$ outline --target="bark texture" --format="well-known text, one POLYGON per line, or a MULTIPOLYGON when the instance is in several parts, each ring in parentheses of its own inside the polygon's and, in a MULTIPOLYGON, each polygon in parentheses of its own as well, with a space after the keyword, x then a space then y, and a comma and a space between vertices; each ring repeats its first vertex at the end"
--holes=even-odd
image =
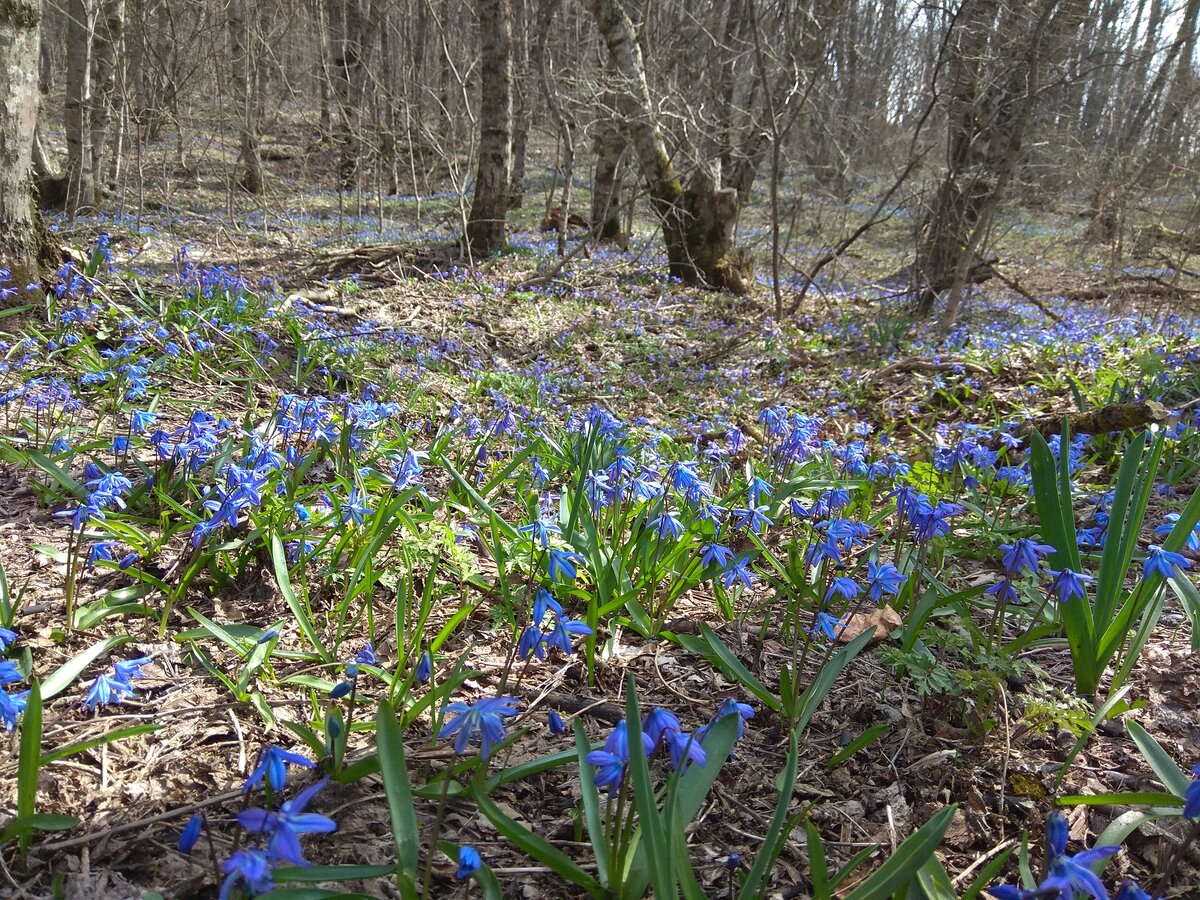
POLYGON ((506 213, 509 206, 512 169, 512 122, 513 116, 511 14, 508 0, 481 0, 479 7, 481 38, 481 95, 479 156, 474 195, 466 229, 467 244, 474 255, 487 255, 498 252, 504 246, 506 213))
POLYGON ((36 237, 30 171, 38 101, 38 65, 41 0, 4 0, 0 5, 0 67, 0 267, 9 268, 11 284, 19 288, 37 279, 36 259, 38 242, 36 237))
POLYGON ((628 14, 619 0, 589 0, 589 6, 606 46, 614 73, 623 82, 616 98, 624 126, 650 196, 651 203, 662 224, 670 273, 687 283, 744 292, 749 283, 748 254, 733 254, 732 238, 740 206, 736 190, 720 189, 708 173, 699 173, 690 180, 686 191, 667 151, 655 114, 649 91, 642 52, 628 14))
POLYGON ((249 32, 244 0, 228 0, 227 15, 236 107, 234 112, 235 122, 239 136, 239 152, 242 169, 239 184, 248 194, 259 195, 264 192, 265 186, 260 150, 259 125, 253 75, 255 69, 250 58, 250 48, 254 39, 249 32))
POLYGON ((68 151, 66 210, 73 218, 78 212, 95 207, 95 190, 92 167, 91 130, 90 125, 92 38, 94 14, 94 0, 70 0, 67 5, 67 87, 64 114, 67 147, 68 151))

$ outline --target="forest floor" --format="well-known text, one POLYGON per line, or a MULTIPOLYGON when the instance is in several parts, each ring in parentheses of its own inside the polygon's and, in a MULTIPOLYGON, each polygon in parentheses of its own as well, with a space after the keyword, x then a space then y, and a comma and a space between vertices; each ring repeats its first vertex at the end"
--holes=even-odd
MULTIPOLYGON (((768 843, 793 723, 753 688, 779 699, 797 635, 793 608, 820 600, 761 574, 745 590, 690 581, 654 634, 640 634, 637 609, 603 616, 594 646, 508 669, 516 624, 510 592, 531 592, 538 575, 493 522, 524 525, 542 500, 525 470, 536 447, 556 493, 579 498, 578 416, 597 409, 621 422, 620 438, 651 471, 685 459, 722 460, 710 483, 736 507, 735 487, 755 472, 779 490, 766 512, 781 527, 730 536, 732 550, 764 562, 804 551, 782 526, 786 494, 811 500, 843 478, 888 560, 916 567, 871 647, 853 657, 802 734, 790 806, 820 833, 831 871, 874 846, 837 892, 844 896, 942 808, 958 805, 937 853, 957 896, 1004 856, 996 881, 1016 881, 1022 841, 1039 867, 1045 818, 1059 797, 1164 791, 1161 772, 1144 760, 1124 721, 1138 722, 1185 770, 1200 759, 1200 663, 1188 600, 1172 591, 1110 717, 1075 695, 1071 652, 1053 633, 1025 642, 1030 623, 1048 624, 1036 582, 1000 618, 1001 638, 982 641, 996 612, 981 589, 1000 578, 1001 545, 1039 533, 1035 505, 972 458, 939 469, 941 450, 1026 419, 1151 398, 1166 405, 1170 437, 1137 544, 1139 560, 1167 512, 1181 510, 1197 485, 1196 401, 1200 399, 1200 325, 1179 312, 1194 308, 1197 280, 1156 263, 1116 271, 1075 248, 1070 225, 1012 231, 1002 243, 1003 270, 1041 305, 993 281, 973 294, 956 329, 940 336, 911 321, 894 278, 906 254, 895 239, 843 262, 794 315, 774 321, 769 286, 747 299, 692 290, 665 280, 651 234, 627 253, 601 247, 556 271, 553 236, 517 230, 510 253, 469 267, 400 200, 387 214, 406 224, 376 229, 392 249, 370 251, 376 213, 337 217, 329 199, 311 195, 233 229, 204 206, 151 220, 111 213, 72 232, 85 275, 51 307, 8 317, 0 457, 0 553, 17 640, 8 653, 46 692, 36 811, 78 819, 68 831, 36 834, 24 859, 9 844, 1 875, 13 897, 214 897, 219 881, 208 848, 222 861, 246 839, 235 818, 250 801, 240 789, 268 744, 311 756, 336 777, 313 807, 337 822, 336 834, 305 838, 306 858, 323 866, 394 866, 397 852, 385 786, 378 772, 353 764, 374 754, 376 700, 388 694, 400 709, 423 849, 437 821, 438 839, 476 847, 508 897, 585 896, 509 841, 465 790, 471 776, 436 732, 448 700, 477 700, 502 688, 521 708, 505 725, 519 736, 485 763, 491 802, 597 875, 581 803, 574 741, 545 724, 555 708, 599 743, 625 714, 627 676, 634 674, 641 708, 669 708, 690 729, 709 721, 721 697, 751 704, 756 712, 686 833, 690 857, 705 896, 737 895, 731 853, 752 864, 768 843), (187 549, 208 488, 248 432, 269 435, 289 395, 397 404, 379 414, 367 449, 319 461, 286 490, 317 516, 314 557, 281 576, 269 536, 306 537, 283 503, 249 512, 214 551, 187 549), (86 461, 129 474, 164 472, 148 437, 125 425, 132 409, 150 409, 161 431, 186 430, 198 409, 235 423, 205 473, 181 481, 174 508, 148 487, 92 528, 138 556, 131 564, 83 566, 68 517, 86 493, 86 461), (345 491, 358 487, 378 509, 400 494, 386 468, 410 450, 427 451, 421 494, 404 501, 411 524, 378 544, 369 587, 344 600, 363 528, 339 520, 345 491), (967 507, 927 556, 905 556, 886 493, 904 482, 967 507), (816 416, 829 459, 777 465, 765 408, 816 416), (149 657, 131 697, 87 710, 84 696, 110 660, 149 657), (838 448, 863 439, 870 460, 903 459, 911 469, 876 488, 836 465, 838 448), (376 659, 347 699, 329 700, 340 670, 371 639, 376 659), (147 392, 125 396, 113 353, 147 361, 147 392), (43 409, 25 399, 59 376, 80 407, 43 409), (181 827, 200 809, 209 835, 187 856, 176 849, 181 827), (716 634, 754 680, 696 648, 704 634, 716 634), (431 684, 413 680, 420 649, 435 649, 431 684), (921 580, 939 603, 919 622, 914 583, 921 580), (111 257, 89 272, 90 244, 109 233, 111 257), (341 748, 326 726, 334 710, 354 724, 341 748), (444 440, 449 425, 476 417, 483 431, 444 440), (124 428, 130 448, 109 447, 124 428), (65 628, 73 591, 76 628, 65 628)), ((1181 821, 1162 815, 1127 835, 1104 880, 1149 879, 1177 846, 1181 821)), ((1097 435, 1083 448, 1074 474, 1081 528, 1113 484, 1129 438, 1097 435)), ((784 835, 763 896, 814 896, 813 852, 804 826, 784 835)), ((1087 846, 1133 804, 1067 803, 1072 847, 1087 846)), ((0 812, 18 810, 18 730, 0 764, 0 812)), ((430 897, 455 895, 454 859, 432 854, 430 897)), ((346 876, 337 890, 397 897, 396 878, 346 876)), ((580 611, 600 577, 585 550, 579 587, 555 586, 580 611)), ((1198 896, 1200 858, 1193 852, 1173 878, 1171 897, 1198 896)))

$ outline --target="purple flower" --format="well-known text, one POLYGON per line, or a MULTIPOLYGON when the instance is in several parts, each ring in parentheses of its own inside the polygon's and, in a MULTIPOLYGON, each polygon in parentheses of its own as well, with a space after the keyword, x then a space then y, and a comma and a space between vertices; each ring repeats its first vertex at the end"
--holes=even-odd
POLYGON ((190 853, 200 837, 203 825, 203 816, 198 813, 192 816, 182 831, 178 843, 178 849, 185 854, 190 853))

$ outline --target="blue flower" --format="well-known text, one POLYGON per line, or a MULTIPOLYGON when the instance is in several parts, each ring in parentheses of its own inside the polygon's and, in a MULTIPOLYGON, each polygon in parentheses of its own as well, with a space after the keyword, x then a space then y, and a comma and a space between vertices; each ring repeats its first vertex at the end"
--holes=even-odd
POLYGON ((1151 895, 1144 891, 1134 882, 1130 880, 1126 880, 1121 886, 1116 896, 1115 900, 1152 900, 1151 895))
POLYGON ((304 756, 270 745, 264 752, 260 761, 243 786, 242 792, 246 793, 262 785, 265 779, 272 791, 280 791, 286 784, 286 767, 289 763, 312 769, 316 764, 304 756))
POLYGON ((719 721, 731 715, 738 715, 736 739, 740 740, 744 733, 745 721, 755 716, 755 710, 750 705, 739 702, 732 698, 725 698, 708 724, 696 730, 697 739, 702 741, 710 728, 719 721))
POLYGON ((822 611, 817 613, 814 626, 809 630, 809 634, 816 636, 822 634, 830 640, 836 640, 837 636, 845 625, 845 620, 834 616, 828 613, 822 611))
POLYGON ((241 849, 234 853, 222 866, 222 871, 226 873, 219 892, 219 900, 230 900, 235 896, 233 892, 239 881, 243 883, 246 890, 253 894, 267 893, 275 888, 271 873, 271 863, 264 851, 253 849, 241 849))
POLYGON ((683 532, 683 526, 679 519, 670 510, 664 509, 661 515, 649 523, 659 539, 669 538, 677 541, 683 532))
POLYGON ((341 681, 332 688, 329 695, 333 699, 339 699, 350 694, 353 689, 353 684, 349 681, 341 681))
POLYGON ((545 636, 542 630, 536 625, 531 624, 524 629, 518 643, 518 656, 522 659, 527 659, 532 655, 536 655, 538 659, 545 659, 545 650, 543 642, 545 636))
POLYGON ((201 834, 203 826, 203 816, 198 813, 192 816, 182 831, 178 843, 178 849, 185 854, 190 853, 197 842, 201 834))
POLYGON ((763 505, 749 508, 737 508, 732 511, 739 527, 743 529, 748 529, 755 533, 761 533, 775 523, 765 515, 767 507, 763 505))
POLYGON ((311 833, 328 833, 336 830, 336 824, 326 816, 304 811, 313 797, 326 786, 328 780, 324 779, 307 788, 294 798, 283 803, 278 812, 257 808, 245 809, 237 815, 238 822, 249 831, 269 835, 268 852, 271 858, 300 866, 309 864, 303 857, 299 841, 299 835, 311 833))
POLYGON ((565 734, 566 726, 559 712, 555 709, 551 708, 548 714, 548 722, 551 733, 555 735, 565 734))
POLYGON ((8 660, 0 660, 0 685, 20 682, 24 680, 22 675, 15 662, 8 660))
POLYGON ((377 661, 372 643, 368 641, 361 650, 356 655, 354 661, 360 664, 371 665, 377 665, 377 661))
POLYGON ((123 698, 133 695, 133 690, 130 685, 106 674, 99 674, 94 680, 83 700, 83 708, 91 713, 100 707, 113 703, 120 703, 123 698))
POLYGON ((1011 580, 1007 577, 986 589, 985 592, 994 596, 997 602, 1004 603, 1016 603, 1019 598, 1018 594, 1011 580))
POLYGON ((459 847, 458 856, 458 867, 454 875, 457 880, 464 881, 473 876, 482 866, 482 857, 476 849, 466 845, 459 847))
POLYGON ((1164 578, 1169 578, 1176 574, 1176 569, 1189 569, 1191 564, 1181 553, 1165 550, 1161 546, 1152 544, 1149 548, 1150 552, 1144 564, 1145 577, 1149 577, 1153 574, 1158 573, 1164 578))
POLYGON ((1002 565, 1006 573, 1012 576, 1017 576, 1026 571, 1031 572, 1036 572, 1040 565, 1041 557, 1053 552, 1055 548, 1049 545, 1039 544, 1029 539, 1024 538, 1016 540, 1013 544, 1003 545, 999 548, 1005 553, 1002 559, 1002 565))
POLYGON ((718 544, 706 544, 701 549, 701 563, 704 568, 713 565, 723 569, 728 565, 734 554, 729 548, 718 544))
POLYGON ((18 639, 18 633, 5 627, 0 627, 0 653, 7 652, 9 646, 18 639))
POLYGON ((868 596, 875 604, 881 602, 883 594, 897 595, 908 577, 900 573, 894 564, 889 563, 877 564, 873 561, 869 561, 867 573, 868 587, 868 596))
POLYGON ((752 585, 752 574, 746 567, 748 560, 748 556, 742 556, 730 563, 723 573, 721 579, 724 586, 727 590, 736 582, 740 582, 748 588, 752 585))
POLYGON ((582 621, 574 620, 557 615, 554 627, 548 632, 543 632, 543 642, 547 648, 556 647, 569 656, 572 652, 571 635, 592 635, 592 629, 582 621))
POLYGON ((432 673, 432 661, 430 653, 426 649, 421 656, 416 671, 416 681, 423 682, 430 680, 432 673))
POLYGON ((440 740, 456 734, 454 749, 459 754, 466 753, 469 744, 478 737, 481 744, 481 758, 486 761, 489 757, 494 746, 504 740, 506 734, 503 719, 517 713, 516 699, 511 697, 484 698, 471 705, 460 702, 449 704, 446 711, 456 714, 455 718, 443 725, 438 736, 440 740))
MULTIPOLYGON (((596 769, 593 780, 597 789, 606 789, 611 793, 619 787, 630 758, 626 720, 622 719, 616 726, 606 741, 603 749, 589 752, 585 757, 585 762, 596 769)), ((649 755, 655 748, 649 736, 643 732, 642 737, 644 754, 649 755)))
POLYGON ((131 680, 143 677, 142 668, 151 662, 151 657, 141 657, 129 660, 119 660, 114 664, 115 678, 132 689, 131 680))
POLYGON ((1050 589, 1057 594, 1059 604, 1064 604, 1074 599, 1083 599, 1086 595, 1086 584, 1096 580, 1092 576, 1075 572, 1068 567, 1060 571, 1049 571, 1052 578, 1050 589))
POLYGON ((11 732, 17 724, 20 715, 25 711, 28 694, 28 690, 17 694, 10 694, 4 691, 0 691, 0 720, 4 725, 7 731, 11 732))
POLYGON ((1200 818, 1200 763, 1192 768, 1191 772, 1195 778, 1189 785, 1184 794, 1185 805, 1183 811, 1183 817, 1190 819, 1200 818))
POLYGON ((1054 898, 1058 900, 1071 900, 1078 897, 1090 897, 1096 900, 1108 900, 1108 895, 1101 881, 1090 866, 1118 852, 1119 848, 1115 846, 1098 847, 1071 855, 1065 853, 1069 830, 1068 824, 1064 816, 1057 811, 1050 814, 1047 820, 1047 842, 1049 853, 1049 873, 1034 892, 1005 885, 987 888, 988 893, 999 900, 1030 900, 1034 898, 1054 898))
POLYGON ((548 549, 551 535, 561 535, 561 529, 549 519, 539 518, 536 522, 519 527, 518 531, 524 534, 530 535, 532 539, 539 543, 543 549, 548 549))
POLYGON ((583 557, 577 553, 556 548, 549 548, 548 553, 548 573, 551 581, 557 581, 560 574, 569 582, 576 580, 577 574, 576 563, 583 563, 583 557))
POLYGON ((835 596, 840 597, 847 601, 853 600, 862 590, 861 586, 851 578, 844 576, 839 576, 832 579, 830 586, 825 595, 825 602, 829 602, 835 596))

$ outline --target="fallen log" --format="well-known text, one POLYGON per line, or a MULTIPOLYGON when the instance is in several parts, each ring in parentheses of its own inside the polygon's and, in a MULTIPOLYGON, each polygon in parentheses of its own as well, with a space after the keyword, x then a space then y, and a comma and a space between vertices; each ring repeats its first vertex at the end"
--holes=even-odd
POLYGON ((1018 430, 1018 436, 1028 439, 1035 430, 1047 438, 1055 434, 1061 434, 1063 419, 1067 420, 1071 434, 1104 434, 1129 430, 1155 424, 1163 424, 1169 419, 1169 412, 1163 404, 1153 400, 1138 402, 1119 403, 1091 410, 1063 415, 1047 415, 1036 417, 1024 423, 1018 430))

